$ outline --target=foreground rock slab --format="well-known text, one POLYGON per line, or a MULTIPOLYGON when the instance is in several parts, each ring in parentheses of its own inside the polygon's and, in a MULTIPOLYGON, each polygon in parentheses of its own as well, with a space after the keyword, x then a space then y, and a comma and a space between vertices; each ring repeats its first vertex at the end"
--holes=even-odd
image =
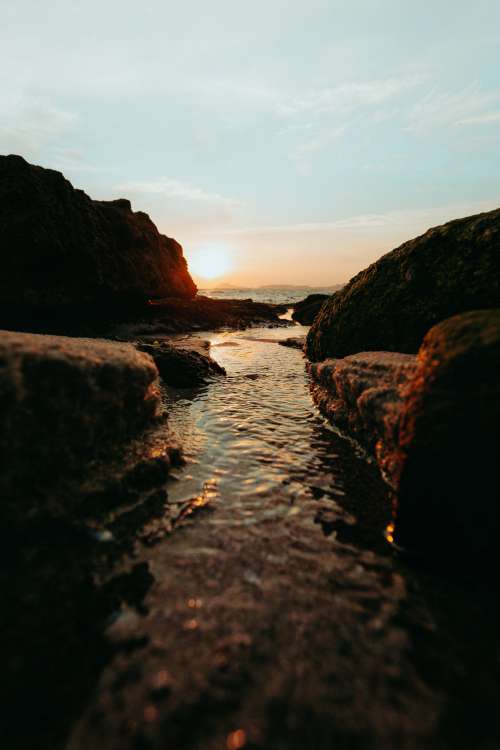
POLYGON ((188 272, 181 246, 174 240, 160 234, 146 213, 132 211, 129 200, 99 201, 91 200, 83 191, 74 189, 61 173, 29 164, 21 156, 0 156, 0 231, 5 251, 2 255, 2 274, 0 282, 0 305, 9 309, 20 308, 19 315, 27 306, 44 310, 64 306, 86 305, 131 299, 138 300, 168 296, 193 297, 197 290, 188 272))
POLYGON ((423 235, 400 246, 357 275, 325 304, 315 320, 308 337, 307 355, 312 360, 340 357, 368 350, 416 353, 429 327, 453 315, 475 309, 500 307, 500 209, 491 212, 457 220, 429 230, 423 235))
POLYGON ((0 403, 3 417, 0 429, 0 493, 2 500, 0 512, 4 521, 10 518, 22 519, 44 511, 68 513, 72 504, 71 494, 65 500, 67 507, 61 508, 47 489, 65 476, 81 471, 84 465, 131 436, 151 421, 159 409, 158 372, 153 360, 130 345, 93 340, 4 332, 0 333, 0 403), (49 508, 52 500, 57 507, 49 508))

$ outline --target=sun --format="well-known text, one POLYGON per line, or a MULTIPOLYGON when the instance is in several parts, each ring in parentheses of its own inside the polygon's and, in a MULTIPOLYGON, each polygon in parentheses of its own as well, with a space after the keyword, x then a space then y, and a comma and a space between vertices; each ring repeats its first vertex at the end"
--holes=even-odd
POLYGON ((194 275, 202 279, 213 280, 221 277, 233 269, 234 263, 234 257, 231 249, 227 246, 220 243, 211 242, 201 245, 190 252, 188 261, 189 269, 194 275))

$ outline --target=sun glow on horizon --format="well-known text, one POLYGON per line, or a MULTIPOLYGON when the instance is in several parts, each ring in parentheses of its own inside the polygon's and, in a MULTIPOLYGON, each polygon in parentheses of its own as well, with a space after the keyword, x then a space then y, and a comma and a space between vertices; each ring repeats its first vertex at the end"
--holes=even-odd
POLYGON ((191 274, 203 280, 214 280, 222 277, 234 269, 234 252, 231 248, 224 244, 215 242, 209 242, 195 248, 187 254, 188 267, 191 274))

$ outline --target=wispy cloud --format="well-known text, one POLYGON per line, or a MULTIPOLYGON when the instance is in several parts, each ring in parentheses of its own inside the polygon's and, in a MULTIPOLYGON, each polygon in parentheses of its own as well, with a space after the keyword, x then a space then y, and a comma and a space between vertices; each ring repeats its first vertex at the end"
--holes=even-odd
POLYGON ((494 112, 490 113, 486 113, 481 115, 472 116, 458 121, 456 125, 484 125, 496 123, 500 123, 500 112, 494 112))
POLYGON ((334 128, 327 130, 316 137, 298 145, 290 154, 290 158, 296 162, 300 172, 307 173, 310 165, 309 160, 312 155, 327 148, 341 137, 348 129, 350 123, 345 123, 334 128))
POLYGON ((350 111, 363 106, 377 105, 387 101, 418 85, 422 81, 418 76, 406 78, 393 78, 363 82, 347 82, 328 88, 312 91, 304 96, 294 98, 279 105, 279 113, 285 116, 291 116, 305 113, 317 115, 350 111))
POLYGON ((96 174, 112 172, 112 168, 104 164, 91 164, 77 147, 67 145, 75 142, 79 123, 76 115, 43 100, 27 101, 26 97, 6 96, 0 100, 0 116, 3 122, 0 128, 0 152, 18 154, 29 160, 63 172, 67 178, 78 180, 82 174, 96 174))
POLYGON ((376 227, 386 226, 389 222, 388 216, 381 214, 365 214, 335 221, 321 222, 307 222, 277 225, 263 225, 259 226, 229 229, 224 231, 224 235, 254 235, 274 233, 280 234, 285 233, 316 232, 326 232, 338 229, 372 229, 376 227))
POLYGON ((400 99, 422 82, 421 77, 412 76, 403 78, 392 78, 370 81, 346 82, 327 88, 312 91, 302 96, 282 101, 278 108, 278 113, 289 121, 288 127, 280 131, 280 135, 288 135, 296 130, 297 134, 303 134, 303 141, 295 145, 289 155, 301 174, 309 174, 314 154, 329 148, 351 128, 369 119, 374 122, 383 122, 400 114, 400 99), (301 124, 302 119, 306 119, 306 124, 301 124), (307 141, 304 136, 307 131, 307 141))
POLYGON ((316 138, 306 142, 297 147, 296 154, 301 155, 321 150, 337 140, 339 138, 349 129, 349 123, 344 123, 334 128, 329 130, 328 130, 316 138))
POLYGON ((238 228, 226 229, 222 233, 229 236, 299 233, 331 232, 337 230, 370 231, 378 229, 390 229, 409 225, 420 224, 424 227, 434 225, 460 217, 491 210, 500 206, 500 193, 498 200, 480 201, 417 209, 409 209, 380 213, 369 213, 356 215, 332 221, 295 223, 291 224, 253 226, 238 228))
POLYGON ((463 125, 484 124, 488 122, 497 122, 500 115, 497 111, 491 112, 492 107, 497 108, 500 101, 500 90, 485 92, 475 83, 457 92, 444 92, 434 89, 429 92, 418 101, 410 111, 406 130, 417 133, 425 133, 441 127, 463 125))
POLYGON ((178 180, 165 177, 162 177, 154 181, 136 181, 123 183, 115 186, 114 190, 133 194, 154 195, 177 199, 190 202, 212 204, 228 209, 240 208, 243 204, 238 200, 233 198, 227 197, 215 192, 211 192, 199 187, 178 180))
POLYGON ((75 115, 71 113, 42 102, 28 103, 22 100, 5 102, 1 109, 3 123, 0 127, 0 151, 4 153, 17 153, 32 159, 40 157, 54 144, 73 129, 76 121, 75 115))
POLYGON ((266 81, 244 77, 237 77, 228 73, 224 77, 203 75, 194 78, 185 83, 185 89, 197 97, 206 97, 218 101, 223 100, 227 102, 242 104, 248 106, 259 108, 274 108, 282 95, 277 88, 268 85, 266 81))

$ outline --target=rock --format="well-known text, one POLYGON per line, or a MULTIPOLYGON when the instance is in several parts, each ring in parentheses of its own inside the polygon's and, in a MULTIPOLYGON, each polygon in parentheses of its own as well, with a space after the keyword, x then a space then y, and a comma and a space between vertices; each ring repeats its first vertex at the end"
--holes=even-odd
POLYGON ((151 302, 145 310, 131 322, 114 326, 106 332, 123 338, 132 339, 142 336, 150 336, 191 331, 225 329, 243 329, 254 326, 273 327, 293 326, 292 321, 279 318, 280 314, 286 312, 286 306, 254 302, 250 299, 246 300, 215 299, 199 295, 192 299, 180 299, 168 298, 151 302))
POLYGON ((387 479, 393 484, 399 468, 397 453, 399 434, 399 420, 402 408, 405 389, 416 368, 416 356, 389 352, 364 352, 341 359, 328 359, 323 362, 310 364, 309 368, 313 379, 312 394, 321 411, 337 427, 357 439, 362 446, 375 456, 387 479))
POLYGON ((470 565, 471 557, 481 559, 482 552, 496 555, 500 533, 500 510, 498 494, 498 427, 500 420, 500 310, 482 310, 466 313, 449 319, 432 328, 426 336, 418 355, 418 366, 407 388, 399 426, 400 469, 398 507, 395 538, 400 544, 427 556, 438 555, 470 565))
MULTIPOLYGON (((76 474, 85 476, 88 464, 129 438, 151 421, 160 406, 156 367, 150 356, 136 351, 131 345, 91 340, 2 332, 0 336, 0 400, 2 419, 0 430, 0 514, 3 520, 30 516, 46 510, 57 514, 61 509, 49 490, 64 478, 76 474)), ((70 511, 76 500, 69 491, 64 499, 64 512, 70 511)))
POLYGON ((312 394, 320 409, 336 427, 353 437, 373 455, 396 494, 397 504, 394 528, 390 534, 398 544, 413 553, 428 558, 442 558, 456 567, 484 561, 485 557, 495 555, 500 529, 500 511, 496 492, 497 478, 498 427, 500 417, 500 309, 468 312, 443 321, 428 332, 417 356, 386 352, 367 352, 308 365, 313 379, 312 394))
POLYGON ((308 335, 307 354, 311 360, 323 360, 329 357, 341 357, 361 351, 378 350, 416 353, 428 328, 444 319, 460 312, 500 306, 500 209, 494 211, 454 221, 428 231, 423 235, 400 246, 357 275, 322 307, 308 335))
POLYGON ((148 354, 153 358, 162 379, 169 385, 180 388, 190 388, 205 384, 207 380, 215 375, 226 375, 225 370, 214 360, 208 354, 188 348, 183 348, 164 341, 159 342, 145 343, 136 344, 139 350, 148 354))
POLYGON ((295 348, 303 351, 305 346, 306 340, 306 336, 299 336, 297 337, 289 337, 285 339, 277 341, 279 344, 286 347, 295 348))
POLYGON ((292 314, 292 319, 304 325, 309 325, 313 323, 314 319, 322 307, 325 301, 330 298, 328 294, 310 294, 303 300, 294 305, 294 311, 292 314))
POLYGON ((43 310, 65 306, 89 305, 174 296, 189 298, 195 296, 196 288, 188 272, 181 246, 174 240, 160 234, 146 213, 132 211, 129 200, 99 201, 91 200, 83 191, 74 189, 61 173, 28 164, 21 156, 0 156, 0 232, 4 249, 0 285, 0 305, 7 310, 30 307, 43 310))

